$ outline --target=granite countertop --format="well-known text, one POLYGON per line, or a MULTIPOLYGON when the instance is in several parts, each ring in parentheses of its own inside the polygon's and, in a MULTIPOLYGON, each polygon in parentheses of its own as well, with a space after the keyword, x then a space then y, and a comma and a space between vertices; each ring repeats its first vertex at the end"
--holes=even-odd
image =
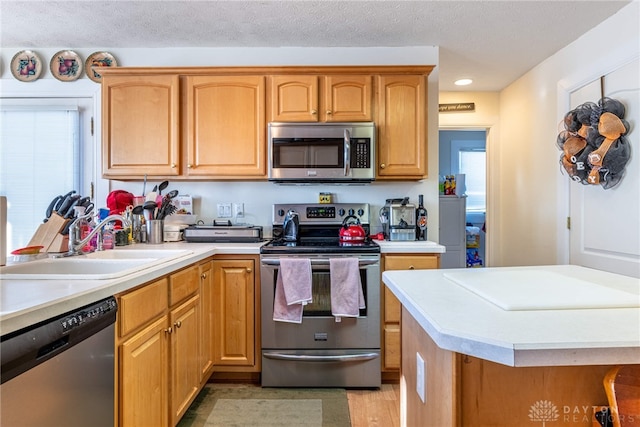
POLYGON ((49 318, 62 314, 153 280, 217 254, 259 254, 260 246, 264 243, 223 243, 219 244, 176 242, 156 245, 138 244, 118 248, 113 250, 141 249, 148 250, 172 249, 189 250, 190 254, 180 258, 168 260, 162 264, 153 266, 122 277, 104 280, 16 280, 0 278, 0 335, 4 335, 49 318))
POLYGON ((387 271, 383 273, 383 281, 436 344, 443 349, 477 357, 510 366, 550 366, 616 364, 640 364, 640 279, 577 266, 559 265, 550 266, 436 270, 387 271))

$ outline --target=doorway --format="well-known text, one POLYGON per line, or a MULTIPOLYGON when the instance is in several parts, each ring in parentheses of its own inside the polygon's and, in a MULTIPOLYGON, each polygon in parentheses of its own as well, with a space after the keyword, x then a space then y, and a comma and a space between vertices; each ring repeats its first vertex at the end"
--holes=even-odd
MULTIPOLYGON (((439 131, 439 170, 440 180, 446 180, 446 176, 464 175, 464 182, 459 182, 455 185, 464 186, 463 194, 466 196, 464 224, 459 225, 464 228, 466 239, 466 253, 464 265, 451 265, 458 267, 482 267, 487 265, 486 219, 487 211, 487 199, 486 194, 487 184, 486 161, 487 131, 483 129, 448 129, 439 131)), ((443 218, 445 222, 450 218, 443 218)))

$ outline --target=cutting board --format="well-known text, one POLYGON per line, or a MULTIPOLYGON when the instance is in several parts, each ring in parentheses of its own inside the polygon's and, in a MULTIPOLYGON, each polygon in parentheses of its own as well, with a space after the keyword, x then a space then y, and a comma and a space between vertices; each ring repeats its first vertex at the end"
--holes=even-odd
POLYGON ((614 289, 592 282, 575 278, 555 272, 531 269, 507 270, 503 271, 495 270, 470 269, 469 271, 446 272, 443 276, 506 311, 529 310, 590 309, 607 308, 640 307, 640 295, 614 289))
POLYGON ((42 252, 48 252, 50 247, 64 226, 69 220, 65 219, 56 213, 53 213, 46 223, 44 223, 39 226, 29 242, 28 246, 43 246, 42 252))

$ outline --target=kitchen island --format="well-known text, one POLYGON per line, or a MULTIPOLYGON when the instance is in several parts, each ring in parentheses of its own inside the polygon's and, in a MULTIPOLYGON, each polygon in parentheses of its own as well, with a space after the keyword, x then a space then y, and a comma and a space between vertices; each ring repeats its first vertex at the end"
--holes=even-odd
POLYGON ((559 421, 561 425, 590 426, 594 407, 608 404, 601 380, 612 366, 622 364, 640 364, 640 283, 638 279, 575 266, 543 266, 475 269, 391 271, 383 272, 383 282, 402 303, 402 426, 531 426, 533 422, 559 421))

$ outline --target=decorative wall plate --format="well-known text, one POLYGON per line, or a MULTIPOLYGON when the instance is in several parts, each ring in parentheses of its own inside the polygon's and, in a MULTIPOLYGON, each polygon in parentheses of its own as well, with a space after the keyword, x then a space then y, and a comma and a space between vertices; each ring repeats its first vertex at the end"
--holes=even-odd
POLYGON ((113 55, 108 52, 93 52, 87 59, 85 63, 85 68, 87 76, 93 81, 99 83, 101 82, 102 78, 99 72, 99 68, 104 67, 117 67, 117 62, 113 55))
POLYGON ((50 62, 50 69, 54 77, 59 80, 65 82, 78 80, 83 71, 83 63, 80 57, 76 52, 69 50, 62 50, 53 55, 50 62))
POLYGON ((38 79, 43 69, 43 64, 39 56, 34 52, 30 50, 23 50, 16 53, 13 57, 10 64, 11 71, 14 77, 19 81, 28 82, 34 81, 38 79))

